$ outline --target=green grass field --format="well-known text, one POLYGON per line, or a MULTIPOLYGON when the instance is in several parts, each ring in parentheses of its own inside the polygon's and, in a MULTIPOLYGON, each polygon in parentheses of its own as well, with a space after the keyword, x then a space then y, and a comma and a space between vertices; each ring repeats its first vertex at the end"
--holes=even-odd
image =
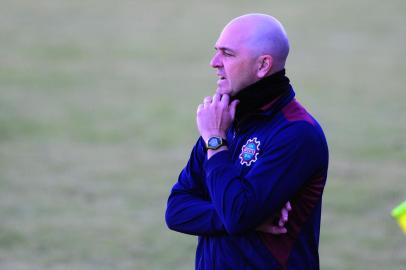
POLYGON ((215 72, 208 65, 216 38, 224 25, 232 18, 248 12, 271 13, 283 22, 291 40, 291 53, 287 68, 298 98, 316 117, 323 126, 329 142, 331 159, 328 183, 325 191, 320 249, 321 268, 328 270, 373 270, 406 269, 406 238, 390 215, 390 209, 406 198, 406 90, 406 62, 404 50, 406 46, 406 2, 402 0, 386 1, 230 1, 122 1, 2 0, 0 12, 0 270, 18 270, 193 269, 196 238, 169 231, 163 221, 168 193, 185 163, 198 134, 195 127, 195 108, 204 96, 213 93, 216 79, 215 72))

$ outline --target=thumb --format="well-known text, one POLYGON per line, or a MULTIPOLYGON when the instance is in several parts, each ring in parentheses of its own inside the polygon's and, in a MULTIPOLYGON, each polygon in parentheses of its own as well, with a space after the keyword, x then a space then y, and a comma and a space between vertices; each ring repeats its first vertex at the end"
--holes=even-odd
POLYGON ((239 100, 235 100, 231 102, 230 107, 230 113, 232 120, 234 120, 236 111, 236 109, 237 105, 241 102, 239 100))

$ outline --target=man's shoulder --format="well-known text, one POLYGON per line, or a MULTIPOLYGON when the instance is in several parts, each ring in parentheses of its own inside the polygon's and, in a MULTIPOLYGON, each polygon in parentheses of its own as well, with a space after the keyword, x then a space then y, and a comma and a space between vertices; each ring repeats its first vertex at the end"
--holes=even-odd
POLYGON ((296 122, 301 121, 309 123, 309 124, 314 126, 318 125, 316 121, 313 117, 306 109, 301 103, 294 98, 289 103, 284 106, 281 110, 282 115, 287 122, 296 122))
POLYGON ((273 134, 277 133, 281 130, 287 128, 296 128, 301 126, 305 127, 306 124, 311 126, 316 129, 322 129, 317 121, 300 102, 294 98, 278 109, 276 113, 264 118, 266 120, 258 123, 259 127, 262 123, 262 128, 267 129, 274 131, 273 134))
POLYGON ((307 135, 311 135, 320 136, 324 137, 324 133, 321 127, 317 121, 307 110, 307 109, 294 98, 290 101, 279 110, 277 114, 271 117, 264 117, 265 121, 258 122, 257 128, 261 128, 262 132, 268 135, 267 137, 271 139, 276 136, 284 136, 288 133, 298 134, 298 139, 303 139, 307 135))
POLYGON ((282 107, 274 121, 271 120, 269 125, 272 136, 270 136, 269 141, 271 144, 275 143, 288 142, 298 144, 305 143, 309 143, 322 148, 327 148, 327 143, 323 129, 318 122, 307 110, 300 102, 294 98, 288 103, 282 107))
POLYGON ((325 141, 325 137, 324 132, 321 126, 318 122, 307 110, 301 103, 294 98, 286 105, 281 109, 281 116, 283 124, 281 126, 281 130, 285 130, 285 132, 292 132, 298 134, 299 137, 314 136, 325 141))

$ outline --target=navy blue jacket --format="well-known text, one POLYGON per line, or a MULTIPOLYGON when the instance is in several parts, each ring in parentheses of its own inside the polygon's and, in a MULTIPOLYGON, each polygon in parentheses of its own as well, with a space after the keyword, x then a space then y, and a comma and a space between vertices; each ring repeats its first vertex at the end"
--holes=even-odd
POLYGON ((229 149, 215 154, 208 161, 203 139, 199 139, 194 147, 189 160, 172 189, 167 206, 166 221, 169 228, 176 231, 198 236, 198 244, 196 254, 195 269, 221 270, 226 269, 305 269, 310 270, 319 269, 318 250, 322 196, 328 170, 328 148, 323 132, 316 120, 304 109, 294 97, 294 91, 291 89, 275 101, 263 107, 261 111, 251 115, 238 125, 238 129, 231 127, 227 134, 229 149), (259 232, 255 228, 273 216, 277 216, 280 210, 287 201, 291 201, 292 209, 289 213, 286 234, 276 235, 259 232))

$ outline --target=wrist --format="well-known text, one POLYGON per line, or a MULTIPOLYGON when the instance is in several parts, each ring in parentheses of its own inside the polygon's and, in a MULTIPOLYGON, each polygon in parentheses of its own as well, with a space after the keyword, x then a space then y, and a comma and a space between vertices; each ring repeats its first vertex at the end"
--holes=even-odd
POLYGON ((212 137, 218 137, 223 139, 224 141, 226 138, 227 137, 225 132, 217 131, 213 131, 215 132, 207 132, 206 134, 202 135, 202 137, 206 144, 207 144, 208 140, 212 137))

